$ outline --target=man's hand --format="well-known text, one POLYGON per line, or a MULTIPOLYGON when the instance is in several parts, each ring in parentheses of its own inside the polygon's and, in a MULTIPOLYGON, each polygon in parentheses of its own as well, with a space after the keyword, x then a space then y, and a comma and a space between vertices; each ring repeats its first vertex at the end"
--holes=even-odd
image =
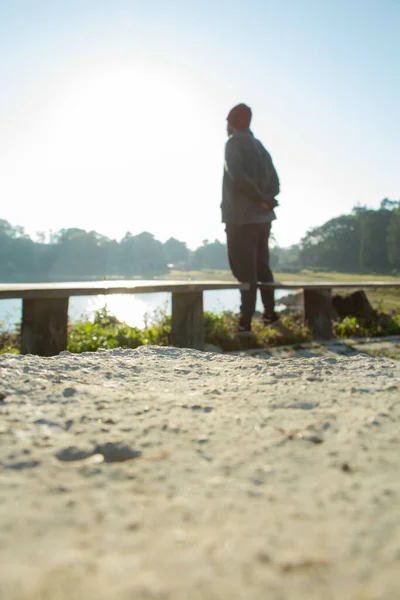
POLYGON ((277 206, 278 206, 278 203, 275 198, 273 200, 267 201, 264 200, 259 204, 261 208, 267 211, 271 211, 272 210, 277 206))

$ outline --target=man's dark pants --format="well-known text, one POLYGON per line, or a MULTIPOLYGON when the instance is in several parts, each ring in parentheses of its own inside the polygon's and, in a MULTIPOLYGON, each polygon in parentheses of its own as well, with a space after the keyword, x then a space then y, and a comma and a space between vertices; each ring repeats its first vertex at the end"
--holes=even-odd
MULTIPOLYGON (((241 320, 239 324, 249 330, 251 326, 251 320, 255 311, 257 294, 257 282, 273 282, 273 276, 269 266, 269 240, 271 229, 271 223, 256 223, 258 224, 235 225, 226 225, 228 256, 231 271, 237 280, 242 283, 250 283, 250 290, 241 291, 241 320)), ((272 315, 274 311, 274 289, 262 289, 261 293, 265 315, 272 315)))

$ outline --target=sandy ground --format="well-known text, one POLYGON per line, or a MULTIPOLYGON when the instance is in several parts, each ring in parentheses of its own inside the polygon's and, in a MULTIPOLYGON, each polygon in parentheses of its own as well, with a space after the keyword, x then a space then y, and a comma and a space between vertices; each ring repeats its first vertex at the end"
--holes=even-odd
POLYGON ((158 348, 146 348, 135 351, 114 351, 49 358, 0 356, 0 600, 129 599, 213 600, 218 599, 396 600, 400 598, 400 362, 365 356, 267 360, 158 348))

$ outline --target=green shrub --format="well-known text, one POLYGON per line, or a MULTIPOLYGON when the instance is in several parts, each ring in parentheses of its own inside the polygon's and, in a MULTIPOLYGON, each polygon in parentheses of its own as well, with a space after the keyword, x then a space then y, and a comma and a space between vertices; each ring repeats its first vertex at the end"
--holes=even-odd
POLYGON ((4 329, 4 324, 0 321, 0 354, 20 354, 20 326, 18 325, 16 326, 16 330, 11 332, 4 329))
MULTIPOLYGON (((164 309, 155 311, 152 315, 146 315, 144 328, 133 327, 121 322, 105 308, 96 312, 92 322, 81 320, 69 325, 69 337, 67 349, 72 353, 91 352, 100 349, 126 348, 134 349, 144 345, 157 345, 166 346, 171 344, 171 318, 164 309)), ((253 324, 254 337, 250 339, 241 339, 236 336, 238 317, 231 312, 217 314, 205 312, 204 317, 205 339, 206 343, 215 345, 226 351, 244 350, 252 348, 262 348, 281 345, 295 345, 312 340, 312 335, 304 322, 301 314, 287 316, 283 315, 278 323, 271 326, 264 326, 261 321, 254 319, 253 324)), ((350 317, 334 322, 333 329, 335 337, 375 337, 400 334, 400 314, 392 315, 378 314, 362 318, 350 317)), ((0 323, 0 353, 18 353, 20 346, 20 329, 18 325, 15 332, 5 332, 0 323)))
POLYGON ((335 321, 333 325, 333 332, 336 337, 380 337, 400 334, 400 314, 392 316, 381 313, 377 313, 374 315, 370 315, 366 317, 346 317, 340 321, 335 321))
POLYGON ((307 326, 304 324, 302 316, 300 314, 291 316, 283 315, 278 323, 272 325, 266 326, 259 322, 255 321, 253 328, 254 332, 261 343, 262 347, 268 347, 280 345, 286 345, 303 343, 312 339, 311 333, 307 326))
POLYGON ((145 314, 144 344, 149 345, 169 346, 171 342, 171 317, 167 315, 165 309, 158 309, 152 313, 152 315, 145 314))
POLYGON ((120 322, 104 308, 96 312, 94 318, 93 323, 89 322, 78 321, 70 326, 69 335, 69 339, 67 348, 70 352, 77 353, 96 351, 98 349, 111 349, 119 347, 134 349, 144 344, 144 333, 138 328, 132 328, 125 324, 120 322))
POLYGON ((217 314, 209 312, 204 312, 204 321, 205 343, 212 344, 220 347, 226 351, 239 349, 238 341, 235 337, 235 332, 238 325, 238 318, 234 316, 232 312, 225 312, 221 314, 217 314))
POLYGON ((16 345, 10 344, 2 344, 2 342, 0 342, 0 355, 3 354, 20 354, 20 350, 19 349, 16 345))

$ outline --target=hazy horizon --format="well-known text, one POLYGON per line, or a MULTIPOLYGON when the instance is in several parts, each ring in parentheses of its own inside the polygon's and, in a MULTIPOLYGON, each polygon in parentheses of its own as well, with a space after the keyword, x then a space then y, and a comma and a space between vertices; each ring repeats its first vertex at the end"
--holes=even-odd
POLYGON ((307 230, 362 203, 376 209, 384 197, 399 198, 400 130, 399 94, 400 90, 400 3, 394 0, 294 1, 249 0, 244 8, 240 2, 128 1, 18 1, 0 0, 0 173, 1 218, 22 226, 34 237, 36 232, 78 227, 118 239, 127 231, 153 233, 161 242, 173 236, 196 248, 204 239, 224 241, 224 229, 219 219, 226 115, 233 105, 244 100, 254 111, 252 129, 270 151, 281 180, 282 192, 273 233, 282 248, 298 242, 307 230))

